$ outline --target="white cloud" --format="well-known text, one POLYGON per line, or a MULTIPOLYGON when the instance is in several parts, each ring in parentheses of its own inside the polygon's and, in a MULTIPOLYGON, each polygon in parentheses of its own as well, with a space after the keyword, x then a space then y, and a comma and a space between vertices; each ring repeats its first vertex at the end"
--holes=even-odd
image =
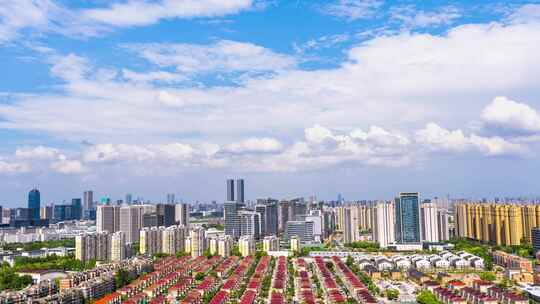
POLYGON ((142 73, 135 72, 127 69, 123 69, 122 74, 124 78, 136 82, 144 83, 149 82, 158 81, 166 83, 172 83, 181 82, 187 79, 186 76, 180 74, 163 71, 157 71, 142 73))
POLYGON ((461 129, 451 131, 443 128, 435 123, 428 123, 425 128, 416 132, 416 142, 422 145, 429 150, 435 151, 464 152, 475 151, 487 156, 518 155, 523 155, 527 153, 527 149, 523 146, 517 143, 510 142, 500 137, 484 137, 473 134, 467 137, 461 129))
POLYGON ((401 23, 403 27, 410 29, 443 26, 452 24, 455 20, 461 17, 461 13, 460 10, 452 6, 441 7, 434 11, 425 11, 416 9, 414 6, 403 6, 392 9, 390 15, 391 18, 401 23))
POLYGON ((51 163, 51 169, 57 172, 65 174, 78 174, 83 173, 87 170, 79 160, 60 159, 60 160, 51 163))
POLYGON ((531 133, 540 132, 540 115, 537 111, 526 104, 517 102, 501 96, 495 98, 490 104, 485 107, 482 113, 482 120, 489 126, 496 127, 512 131, 531 133))
POLYGON ((335 0, 331 3, 326 5, 321 8, 321 12, 333 16, 350 20, 355 20, 370 17, 383 5, 384 1, 380 0, 335 0))
POLYGON ((510 22, 517 23, 523 23, 532 22, 540 20, 540 4, 527 4, 518 8, 517 10, 510 14, 509 18, 508 18, 510 22))
POLYGON ((37 28, 42 28, 47 26, 49 22, 48 12, 56 8, 53 2, 48 0, 3 0, 0 4, 0 44, 18 37, 20 31, 26 28, 32 27, 37 28))
POLYGON ((290 56, 276 53, 266 48, 253 44, 227 40, 222 40, 213 44, 207 45, 183 44, 143 44, 127 45, 126 47, 149 61, 162 67, 174 67, 179 71, 185 73, 193 73, 249 71, 276 71, 290 69, 296 67, 296 60, 290 56))
POLYGON ((273 138, 250 138, 245 140, 227 145, 226 150, 234 153, 253 152, 257 153, 258 152, 276 152, 281 150, 284 146, 279 141, 273 138))
POLYGON ((128 0, 130 1, 112 3, 108 8, 100 8, 88 9, 82 12, 82 16, 96 22, 118 27, 137 26, 147 25, 156 23, 162 19, 166 19, 181 18, 185 19, 203 17, 219 17, 240 12, 251 8, 254 3, 252 0, 183 0, 179 1, 161 0, 150 2, 146 1, 128 0))
POLYGON ((8 162, 1 160, 0 161, 0 174, 11 174, 24 173, 28 172, 32 169, 31 168, 28 164, 24 163, 8 162))
POLYGON ((26 159, 54 159, 58 157, 59 153, 58 149, 42 146, 38 146, 36 147, 25 147, 16 149, 15 154, 15 158, 26 159))

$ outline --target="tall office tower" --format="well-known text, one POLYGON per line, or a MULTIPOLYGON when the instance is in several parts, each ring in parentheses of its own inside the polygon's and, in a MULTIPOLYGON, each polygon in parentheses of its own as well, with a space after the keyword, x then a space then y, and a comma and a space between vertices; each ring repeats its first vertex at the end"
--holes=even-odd
POLYGON ((302 243, 311 243, 314 241, 313 228, 313 222, 309 221, 288 221, 285 233, 285 239, 290 240, 294 236, 298 237, 302 243))
POLYGON ((307 206, 303 199, 303 198, 299 199, 290 200, 289 205, 288 220, 292 220, 293 221, 298 219, 297 216, 307 214, 307 206))
POLYGON ((102 232, 107 231, 113 233, 120 230, 120 208, 116 206, 101 205, 97 207, 96 216, 96 220, 97 232, 102 232))
POLYGON ((395 241, 394 221, 395 213, 394 206, 392 202, 384 202, 382 201, 377 203, 373 209, 372 216, 372 237, 373 241, 378 242, 381 248, 387 248, 389 244, 394 243, 395 241))
POLYGON ((180 203, 182 204, 176 204, 175 207, 175 223, 179 225, 182 225, 186 227, 189 227, 189 205, 184 203, 180 203))
POLYGON ((263 240, 263 250, 264 252, 273 251, 279 251, 279 239, 275 236, 266 236, 263 240))
POLYGON ((40 193, 38 189, 34 188, 29 192, 28 197, 29 220, 39 220, 40 218, 40 193))
POLYGON ((175 204, 175 194, 173 193, 168 193, 166 197, 167 197, 166 202, 167 200, 167 204, 175 204))
POLYGON ((218 238, 218 245, 217 243, 218 249, 218 254, 222 257, 228 257, 230 256, 234 241, 233 241, 232 237, 228 236, 222 236, 218 238))
POLYGON ((129 205, 133 204, 132 203, 132 194, 128 194, 130 193, 126 194, 125 203, 129 205))
POLYGON ((278 233, 278 219, 279 215, 278 214, 278 201, 276 200, 268 199, 265 205, 266 209, 265 216, 265 231, 266 235, 277 235, 278 233))
POLYGON ((240 236, 248 235, 257 240, 260 238, 261 234, 260 214, 256 212, 252 211, 241 211, 238 213, 240 225, 240 236))
POLYGON ((126 236, 126 243, 132 243, 139 241, 139 232, 142 226, 142 218, 143 214, 142 209, 137 206, 120 206, 119 209, 119 215, 120 221, 119 230, 124 232, 126 236))
POLYGON ((157 253, 161 253, 162 245, 162 229, 155 227, 145 228, 141 229, 139 233, 139 252, 144 255, 153 255, 157 253))
POLYGON ((446 210, 438 210, 437 213, 438 231, 439 241, 448 241, 450 238, 449 227, 449 223, 448 214, 446 210))
POLYGON ((236 201, 241 204, 244 204, 245 200, 244 195, 244 180, 242 179, 237 179, 236 182, 237 190, 236 197, 236 201))
POLYGON ((82 206, 81 199, 79 198, 74 198, 73 200, 72 198, 71 209, 71 218, 75 220, 80 220, 82 217, 82 206))
POLYGON ((420 214, 419 205, 419 193, 400 193, 399 197, 395 199, 396 237, 396 243, 417 243, 421 242, 420 214))
POLYGON ((117 261, 121 261, 127 258, 126 249, 126 245, 125 247, 126 242, 124 233, 120 231, 119 231, 112 234, 110 243, 111 249, 110 256, 110 260, 114 262, 117 261))
POLYGON ((232 179, 227 179, 227 201, 231 202, 235 201, 234 190, 234 180, 232 179))
POLYGON ((51 206, 45 206, 40 208, 40 219, 42 219, 51 220, 53 217, 53 207, 51 206))
POLYGON ((436 204, 431 203, 428 199, 421 204, 420 208, 420 212, 421 232, 422 241, 431 242, 439 242, 439 237, 438 230, 439 228, 437 208, 436 204))
POLYGON ((158 216, 158 226, 163 226, 167 227, 171 226, 175 224, 175 213, 176 209, 174 204, 157 204, 156 207, 156 212, 158 216))
POLYGON ((194 258, 201 256, 202 256, 206 248, 205 247, 205 231, 202 227, 198 227, 193 229, 190 231, 190 238, 191 256, 194 258))
POLYGON ((537 227, 533 228, 532 228, 531 232, 532 240, 533 253, 536 257, 537 256, 539 251, 540 251, 540 228, 535 228, 537 227))
POLYGON ((343 242, 346 244, 359 241, 360 240, 359 227, 358 214, 355 207, 339 207, 342 213, 342 220, 343 242))
POLYGON ((239 250, 240 252, 243 257, 246 257, 255 253, 255 242, 252 236, 245 235, 245 236, 240 237, 239 242, 238 240, 239 250))
POLYGON ((229 201, 224 203, 224 223, 225 221, 224 233, 231 236, 236 239, 240 236, 240 224, 238 215, 239 209, 239 204, 233 201, 229 201))
POLYGON ((93 202, 93 191, 89 190, 88 191, 84 191, 83 195, 83 199, 82 212, 83 218, 88 219, 90 218, 90 210, 94 209, 93 202))
POLYGON ((278 207, 278 228, 279 232, 281 232, 285 231, 287 221, 289 220, 289 202, 287 201, 280 201, 278 207))
POLYGON ((260 230, 261 236, 267 235, 266 232, 266 205, 262 204, 259 204, 255 205, 255 211, 260 214, 260 224, 261 228, 260 230))

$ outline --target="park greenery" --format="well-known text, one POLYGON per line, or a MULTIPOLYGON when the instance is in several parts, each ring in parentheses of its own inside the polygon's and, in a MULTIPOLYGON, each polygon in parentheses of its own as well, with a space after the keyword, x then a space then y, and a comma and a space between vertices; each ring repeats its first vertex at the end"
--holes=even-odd
POLYGON ((390 288, 385 291, 385 295, 388 300, 397 300, 399 297, 399 290, 390 288))
POLYGON ((433 293, 432 293, 428 290, 422 290, 417 296, 416 301, 417 299, 417 303, 422 304, 440 304, 441 302, 437 300, 437 299, 433 293))
POLYGON ((493 262, 492 257, 490 253, 490 246, 479 242, 461 238, 459 239, 455 239, 451 241, 455 246, 455 251, 464 251, 477 256, 483 259, 486 270, 491 271, 493 268, 493 262))
POLYGON ((379 251, 380 249, 379 244, 374 242, 360 241, 359 242, 355 242, 347 244, 344 246, 355 249, 359 249, 363 251, 374 252, 379 251))
POLYGON ((94 268, 96 264, 96 260, 91 260, 87 262, 83 262, 76 259, 73 255, 65 256, 61 256, 51 255, 46 257, 33 258, 21 256, 15 257, 15 262, 13 268, 16 271, 22 271, 50 269, 58 270, 73 271, 80 271, 88 269, 94 268))
POLYGON ((18 275, 14 269, 10 267, 6 264, 2 264, 0 268, 0 291, 7 290, 19 290, 27 286, 32 283, 32 277, 28 275, 18 275))
POLYGON ((41 241, 25 243, 11 243, 3 244, 2 247, 3 250, 7 250, 14 251, 20 248, 24 251, 31 251, 38 250, 44 248, 53 248, 64 247, 75 248, 75 238, 69 238, 67 239, 57 240, 41 241))

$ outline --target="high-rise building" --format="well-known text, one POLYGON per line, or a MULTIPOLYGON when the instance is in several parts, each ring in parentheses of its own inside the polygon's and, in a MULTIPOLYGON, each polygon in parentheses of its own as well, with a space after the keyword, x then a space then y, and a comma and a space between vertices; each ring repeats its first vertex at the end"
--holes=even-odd
POLYGON ((240 222, 238 212, 239 214, 240 205, 233 201, 229 201, 224 203, 224 231, 226 235, 229 235, 236 239, 240 236, 240 222))
POLYGON ((129 205, 133 204, 132 203, 132 194, 128 194, 130 193, 126 194, 125 203, 129 205))
POLYGON ((359 227, 358 212, 356 206, 345 206, 343 207, 338 207, 338 215, 340 224, 340 228, 343 233, 343 242, 346 244, 359 241, 360 240, 359 227))
POLYGON ((395 231, 396 235, 395 239, 397 243, 417 243, 421 242, 420 216, 419 203, 419 193, 400 193, 399 197, 395 199, 395 209, 396 227, 395 231))
POLYGON ((425 201, 421 204, 420 211, 420 216, 422 236, 422 241, 431 242, 439 242, 439 237, 438 230, 439 228, 437 208, 436 204, 432 203, 429 201, 425 201))
POLYGON ((265 235, 277 235, 278 233, 278 225, 279 227, 278 220, 278 204, 277 200, 268 199, 265 205, 266 209, 265 214, 265 235))
POLYGON ((126 243, 132 243, 139 241, 139 232, 142 226, 143 216, 143 212, 141 206, 120 206, 119 209, 119 217, 120 221, 119 226, 119 230, 124 232, 126 236, 126 243))
POLYGON ((237 202, 242 204, 245 202, 244 199, 244 180, 242 179, 237 179, 236 181, 237 191, 236 196, 236 200, 237 202))
POLYGON ((313 224, 313 232, 312 230, 313 236, 313 241, 317 243, 322 241, 322 236, 323 232, 322 229, 323 225, 322 221, 323 221, 322 217, 318 215, 304 215, 300 216, 297 216, 298 220, 303 221, 312 222, 313 224))
POLYGON ((531 231, 532 238, 532 242, 533 252, 536 257, 537 255, 540 250, 540 228, 534 227, 531 231))
POLYGON ((163 228, 153 227, 145 227, 140 230, 139 235, 139 252, 144 255, 153 255, 162 252, 162 237, 161 232, 163 228))
POLYGON ((229 236, 225 235, 218 238, 218 242, 217 246, 218 246, 217 254, 223 257, 227 257, 231 255, 231 251, 233 246, 233 240, 231 236, 229 236))
POLYGON ((438 210, 437 213, 438 231, 439 241, 446 241, 450 240, 450 236, 449 221, 448 214, 446 210, 438 210))
POLYGON ((180 226, 171 226, 166 228, 161 231, 162 247, 161 251, 166 254, 173 255, 179 252, 184 252, 185 241, 187 234, 187 228, 180 226))
POLYGON ((73 200, 72 198, 71 209, 71 218, 75 220, 79 220, 82 219, 82 203, 80 198, 74 198, 73 200))
POLYGON ((292 236, 290 239, 290 247, 291 251, 295 252, 299 252, 301 248, 301 239, 297 236, 292 236))
POLYGON ((240 236, 248 235, 257 240, 260 238, 261 234, 260 214, 256 212, 252 211, 240 211, 238 214, 240 225, 240 236))
POLYGON ((115 261, 121 261, 127 258, 126 245, 125 235, 123 232, 119 231, 112 234, 111 237, 110 245, 111 247, 110 260, 114 262, 115 261))
POLYGON ((28 198, 29 220, 39 220, 40 218, 40 201, 41 203, 40 197, 40 193, 38 189, 34 188, 30 192, 29 191, 28 198))
POLYGON ((206 242, 205 237, 205 231, 202 227, 198 227, 193 229, 190 231, 190 238, 191 256, 194 258, 201 256, 204 254, 206 242))
POLYGON ((176 209, 174 204, 157 204, 156 207, 156 212, 158 216, 158 226, 162 226, 167 227, 171 226, 175 224, 175 213, 176 209))
POLYGON ((234 190, 234 180, 232 179, 227 179, 227 201, 231 202, 235 201, 234 190))
POLYGON ((96 220, 97 232, 102 232, 106 231, 110 233, 113 233, 120 230, 120 207, 114 206, 101 205, 97 207, 96 216, 96 220))
POLYGON ((311 243, 314 241, 313 230, 313 222, 307 221, 288 221, 285 234, 285 239, 290 240, 294 236, 298 237, 302 243, 311 243))
POLYGON ((75 241, 75 257, 79 260, 85 262, 91 260, 106 261, 110 261, 110 245, 111 235, 105 231, 101 233, 81 234, 76 236, 75 241))
POLYGON ((49 220, 51 220, 53 217, 53 206, 45 206, 40 208, 40 219, 49 220))
POLYGON ((266 235, 266 205, 262 204, 258 204, 255 206, 255 210, 260 216, 260 224, 261 228, 260 230, 262 236, 266 235))
POLYGON ((289 202, 287 201, 280 201, 278 207, 278 228, 279 232, 283 232, 286 228, 286 224, 289 219, 289 202))
POLYGON ((175 207, 175 220, 176 224, 186 226, 184 227, 189 227, 189 215, 190 209, 188 204, 182 203, 180 204, 176 204, 175 207))
POLYGON ((378 242, 381 248, 387 248, 389 244, 394 243, 395 239, 394 222, 395 211, 394 210, 394 206, 392 202, 378 202, 373 209, 372 214, 373 219, 372 220, 372 237, 373 241, 378 242))
POLYGON ((168 193, 166 197, 167 197, 166 202, 167 200, 167 204, 175 204, 175 194, 173 193, 168 193))
POLYGON ((83 196, 83 201, 82 210, 83 218, 88 219, 90 218, 90 210, 93 210, 94 208, 93 195, 93 191, 89 190, 88 191, 84 191, 83 196))
POLYGON ((270 251, 279 251, 279 239, 275 236, 265 236, 263 240, 263 251, 267 252, 270 251))
POLYGON ((246 257, 255 253, 255 243, 254 238, 248 235, 246 235, 239 238, 238 244, 240 253, 243 257, 246 257))

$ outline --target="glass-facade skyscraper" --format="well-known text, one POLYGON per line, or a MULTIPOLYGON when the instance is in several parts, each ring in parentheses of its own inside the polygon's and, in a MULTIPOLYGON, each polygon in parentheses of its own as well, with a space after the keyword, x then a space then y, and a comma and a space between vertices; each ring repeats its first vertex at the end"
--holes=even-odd
POLYGON ((244 197, 244 180, 242 179, 237 179, 236 182, 237 186, 236 199, 238 203, 243 203, 245 202, 244 197))
POLYGON ((235 200, 234 197, 235 197, 234 192, 234 180, 232 179, 228 179, 227 182, 227 201, 229 201, 230 202, 235 200))
POLYGON ((40 194, 39 190, 34 188, 29 192, 28 197, 29 220, 39 220, 40 218, 40 194))
POLYGON ((395 210, 396 224, 395 231, 396 243, 421 243, 420 215, 419 208, 419 193, 400 193, 400 196, 395 199, 395 210))

